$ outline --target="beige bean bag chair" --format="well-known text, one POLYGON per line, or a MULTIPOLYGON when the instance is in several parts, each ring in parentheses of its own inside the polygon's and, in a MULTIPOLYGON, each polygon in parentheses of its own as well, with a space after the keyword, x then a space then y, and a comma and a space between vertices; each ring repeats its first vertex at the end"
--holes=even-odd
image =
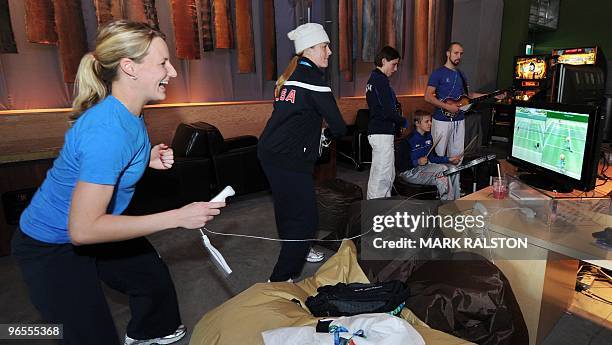
MULTIPOLYGON (((305 300, 310 296, 316 294, 317 288, 324 285, 334 285, 340 282, 346 283, 357 282, 365 283, 369 282, 356 260, 356 248, 352 241, 344 241, 338 252, 333 256, 317 271, 315 275, 297 283, 257 283, 206 314, 196 325, 190 340, 190 345, 263 345, 263 339, 260 332, 281 327, 306 326, 316 326, 318 318, 311 315, 305 306, 305 300)), ((427 345, 448 345, 473 344, 459 338, 430 328, 408 310, 404 309, 401 314, 423 337, 427 345)))

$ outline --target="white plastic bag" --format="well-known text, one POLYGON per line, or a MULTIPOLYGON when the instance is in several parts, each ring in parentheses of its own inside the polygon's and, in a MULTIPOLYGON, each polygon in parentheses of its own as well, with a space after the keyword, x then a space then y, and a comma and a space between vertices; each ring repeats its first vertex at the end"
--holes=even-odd
MULTIPOLYGON (((375 314, 364 314, 334 319, 330 326, 343 327, 349 332, 339 332, 340 337, 345 338, 351 338, 356 345, 425 345, 423 338, 408 322, 401 318, 382 313, 375 314), (362 329, 365 337, 355 336, 354 334, 362 329)), ((267 331, 262 333, 265 345, 286 345, 290 344, 311 345, 334 345, 334 334, 316 333, 315 327, 286 327, 267 331)))

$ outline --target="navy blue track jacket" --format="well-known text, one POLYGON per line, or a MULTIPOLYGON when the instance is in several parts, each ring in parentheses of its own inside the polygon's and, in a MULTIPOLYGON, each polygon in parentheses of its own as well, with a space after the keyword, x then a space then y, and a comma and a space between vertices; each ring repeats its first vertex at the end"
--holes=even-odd
MULTIPOLYGON (((415 129, 404 141, 405 148, 409 149, 409 159, 410 165, 405 165, 403 170, 407 170, 412 168, 418 166, 418 159, 427 155, 428 152, 433 145, 433 140, 430 132, 426 132, 422 135, 415 129)), ((449 157, 442 157, 437 155, 433 149, 428 157, 429 162, 436 163, 449 163, 449 157)))
POLYGON ((402 116, 401 111, 401 107, 393 90, 390 85, 388 77, 377 68, 372 71, 366 87, 366 99, 370 113, 368 128, 368 135, 373 134, 388 134, 395 135, 398 131, 398 129, 406 125, 406 121, 402 116))
POLYGON ((258 157, 264 163, 278 166, 290 170, 308 172, 313 171, 315 162, 318 158, 322 124, 323 118, 327 122, 329 130, 326 134, 330 132, 332 137, 340 137, 346 133, 346 125, 341 115, 330 87, 325 82, 323 72, 309 59, 301 57, 295 70, 289 79, 284 84, 278 97, 274 102, 274 109, 259 140, 258 147, 258 157))

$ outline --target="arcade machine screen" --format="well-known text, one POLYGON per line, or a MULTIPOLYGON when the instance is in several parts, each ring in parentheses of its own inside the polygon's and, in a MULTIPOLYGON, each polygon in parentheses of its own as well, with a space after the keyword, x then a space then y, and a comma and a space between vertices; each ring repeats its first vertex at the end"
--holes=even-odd
POLYGON ((534 80, 538 80, 545 79, 547 74, 547 64, 545 59, 541 57, 522 57, 518 58, 515 66, 515 79, 534 80))
POLYGON ((529 100, 541 91, 546 86, 546 82, 549 73, 548 68, 549 55, 544 55, 536 56, 531 55, 527 56, 519 56, 515 57, 515 61, 514 76, 515 82, 514 84, 517 91, 514 98, 518 100, 525 101, 529 100))
POLYGON ((556 61, 557 64, 580 65, 595 65, 597 61, 598 51, 598 47, 592 47, 588 48, 582 48, 560 49, 554 49, 552 53, 553 56, 557 56, 556 61))

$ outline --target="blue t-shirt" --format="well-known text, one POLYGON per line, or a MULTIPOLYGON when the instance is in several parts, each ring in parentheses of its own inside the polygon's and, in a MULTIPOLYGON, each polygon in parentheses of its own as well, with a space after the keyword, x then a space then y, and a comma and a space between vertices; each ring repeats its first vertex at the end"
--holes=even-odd
POLYGON ((142 116, 135 116, 117 99, 111 95, 96 105, 84 112, 66 133, 64 145, 59 155, 48 172, 45 180, 22 215, 20 221, 20 229, 32 238, 49 243, 69 243, 68 218, 73 191, 78 181, 115 186, 114 192, 107 209, 108 214, 121 214, 128 205, 133 195, 136 183, 141 177, 149 163, 151 146, 142 116))
MULTIPOLYGON (((458 70, 452 70, 444 66, 442 66, 431 73, 428 82, 428 86, 433 86, 436 90, 436 96, 440 101, 449 98, 456 99, 467 92, 464 88, 464 80, 467 87, 467 80, 462 72, 458 70)), ((441 108, 436 108, 432 118, 441 121, 451 121, 451 119, 443 114, 441 108)), ((452 120, 456 121, 464 119, 463 111, 460 111, 452 120)))

